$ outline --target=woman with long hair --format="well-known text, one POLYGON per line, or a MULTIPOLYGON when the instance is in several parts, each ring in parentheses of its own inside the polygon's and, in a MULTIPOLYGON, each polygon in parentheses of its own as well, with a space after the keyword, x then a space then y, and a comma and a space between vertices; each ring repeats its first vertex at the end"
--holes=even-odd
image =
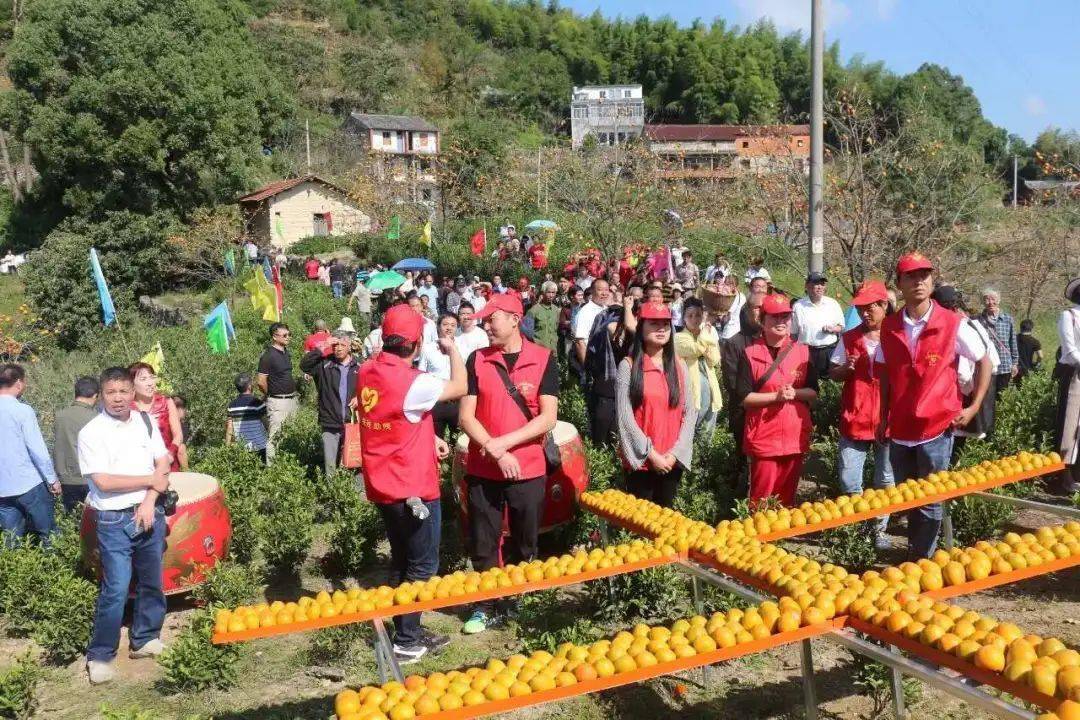
POLYGON ((134 385, 135 397, 132 403, 132 409, 149 415, 158 426, 163 441, 169 453, 170 459, 171 471, 187 470, 187 452, 179 412, 171 396, 158 392, 158 379, 152 366, 143 362, 136 362, 127 368, 134 385))
POLYGON ((630 354, 620 362, 616 380, 616 403, 619 447, 624 467, 627 492, 667 508, 673 504, 679 481, 684 471, 690 468, 697 411, 690 392, 689 371, 676 354, 670 311, 663 303, 647 302, 640 308, 637 330, 634 334, 630 354))
POLYGON ((719 335, 711 323, 705 322, 704 305, 700 299, 692 297, 684 301, 683 312, 684 329, 675 335, 675 345, 677 354, 687 365, 690 375, 691 398, 697 411, 696 434, 711 439, 716 423, 717 415, 722 405, 718 376, 721 363, 721 353, 719 335))

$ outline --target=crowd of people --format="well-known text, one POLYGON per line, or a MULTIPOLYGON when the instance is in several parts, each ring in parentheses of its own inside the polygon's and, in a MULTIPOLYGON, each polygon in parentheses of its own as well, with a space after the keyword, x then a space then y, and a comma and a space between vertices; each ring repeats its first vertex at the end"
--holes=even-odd
MULTIPOLYGON (((577 383, 585 396, 588 422, 581 432, 619 456, 626 491, 670 508, 699 443, 729 431, 737 445, 729 481, 757 507, 795 504, 821 382, 841 383, 838 491, 859 493, 869 458, 875 488, 947 468, 964 439, 992 434, 995 400, 1005 388, 1039 367, 1042 351, 1026 319, 1017 330, 993 289, 982 292, 983 311, 970 312, 956 288, 937 282, 933 262, 916 252, 900 257, 890 281, 868 280, 855 290, 850 316, 828 293, 825 274, 807 274, 804 295, 796 299, 776 287, 761 258, 740 275, 719 253, 702 273, 689 250, 675 243, 660 262, 633 249, 614 262, 587 253, 534 285, 526 275, 508 286, 503 279, 408 273, 400 287, 376 292, 336 263, 305 266, 305 277, 326 284, 371 331, 361 337, 347 313, 334 329, 320 320, 305 337, 299 367, 294 370, 290 326, 275 322, 253 372, 235 377, 236 398, 224 409, 227 442, 239 443, 269 462, 281 427, 299 408, 299 383, 313 383, 326 473, 342 464, 347 426, 359 427, 362 491, 383 517, 390 549, 391 585, 437 574, 441 525, 439 462, 448 457, 455 430, 469 438, 464 463, 468 508, 468 549, 474 570, 535 557, 562 383, 577 383), (725 404, 727 428, 716 429, 725 404)), ((60 496, 66 509, 84 502, 96 511, 104 572, 87 659, 91 682, 110 680, 129 583, 135 578, 136 608, 130 639, 133 657, 158 655, 164 606, 160 574, 168 475, 187 464, 182 402, 158 391, 153 367, 139 363, 77 380, 71 406, 57 412, 52 453, 46 447, 33 410, 20 402, 26 375, 18 364, 0 368, 0 430, 7 439, 0 448, 0 524, 9 543, 31 530, 47 541, 55 526, 53 497, 60 496)), ((1080 284, 1078 279, 1066 291, 1075 306, 1061 315, 1059 444, 1071 472, 1059 482, 1062 492, 1075 491, 1080 410, 1080 284)), ((395 617, 394 652, 400 663, 411 663, 446 646, 448 639, 421 627, 419 614, 395 617)), ((908 558, 929 558, 936 546, 943 509, 930 505, 908 512, 908 558)), ((462 632, 481 633, 513 608, 480 602, 462 632)), ((880 550, 891 546, 882 517, 874 542, 880 550)), ((530 253, 536 243, 521 251, 508 240, 496 251, 530 253)))

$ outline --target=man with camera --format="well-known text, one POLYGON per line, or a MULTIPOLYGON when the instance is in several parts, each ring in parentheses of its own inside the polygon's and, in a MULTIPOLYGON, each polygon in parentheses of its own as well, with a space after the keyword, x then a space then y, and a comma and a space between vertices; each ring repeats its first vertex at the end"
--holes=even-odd
POLYGON ((114 660, 119 643, 124 611, 133 575, 136 583, 129 640, 131 658, 154 658, 165 650, 159 638, 167 606, 161 580, 165 545, 167 497, 175 510, 175 494, 169 491, 169 455, 156 424, 147 413, 132 409, 135 388, 126 368, 114 367, 105 370, 100 377, 102 412, 83 427, 78 436, 79 470, 88 480, 87 504, 97 512, 97 538, 101 567, 101 581, 90 642, 85 656, 91 684, 107 683, 115 678, 114 660))

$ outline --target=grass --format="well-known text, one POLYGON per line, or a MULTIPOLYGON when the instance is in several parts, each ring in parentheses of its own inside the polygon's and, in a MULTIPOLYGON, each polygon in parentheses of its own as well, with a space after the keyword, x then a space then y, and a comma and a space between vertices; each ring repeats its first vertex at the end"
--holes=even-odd
POLYGON ((25 301, 24 288, 21 279, 16 275, 0 275, 0 315, 11 315, 15 314, 18 308, 25 301))

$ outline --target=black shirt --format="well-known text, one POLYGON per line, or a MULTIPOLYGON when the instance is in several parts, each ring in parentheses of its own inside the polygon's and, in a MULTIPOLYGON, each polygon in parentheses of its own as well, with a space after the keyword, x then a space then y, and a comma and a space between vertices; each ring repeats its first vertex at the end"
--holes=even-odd
MULTIPOLYGON (((558 396, 560 388, 559 383, 558 367, 553 353, 548 355, 548 361, 543 374, 539 390, 539 395, 558 396)), ((474 352, 469 357, 466 363, 468 388, 467 394, 473 396, 478 395, 478 383, 475 368, 475 361, 476 353, 474 352)), ((512 371, 521 353, 504 353, 503 357, 509 371, 512 371)))
POLYGON ((329 266, 329 276, 332 282, 344 282, 348 276, 348 268, 344 265, 340 263, 329 266))
POLYGON ((259 359, 258 368, 258 373, 267 375, 267 386, 266 391, 268 396, 283 395, 290 395, 296 393, 296 387, 293 375, 291 358, 287 351, 282 351, 270 344, 259 359))
POLYGON ((1017 335, 1018 356, 1019 366, 1021 371, 1028 372, 1039 367, 1039 363, 1035 362, 1034 356, 1037 351, 1041 351, 1041 342, 1031 334, 1021 333, 1017 335))
MULTIPOLYGON (((735 394, 740 404, 744 398, 754 390, 754 378, 752 377, 751 364, 747 357, 744 349, 739 358, 735 389, 735 394)), ((818 372, 811 360, 807 364, 807 375, 802 387, 818 390, 818 372)), ((774 360, 779 349, 768 348, 774 360)))

